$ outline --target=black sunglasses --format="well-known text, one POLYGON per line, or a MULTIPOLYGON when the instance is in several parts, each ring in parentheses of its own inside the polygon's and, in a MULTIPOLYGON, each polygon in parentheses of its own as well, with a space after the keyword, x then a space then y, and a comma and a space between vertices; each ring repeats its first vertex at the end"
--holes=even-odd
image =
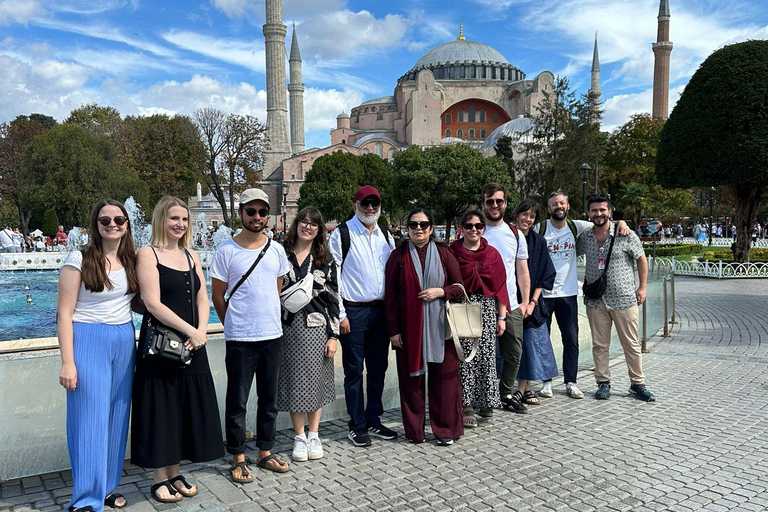
POLYGON ((485 224, 481 223, 464 223, 463 226, 464 230, 467 231, 471 230, 473 228, 477 230, 478 231, 482 230, 485 228, 485 224))
POLYGON ((380 200, 376 199, 364 199, 360 201, 360 206, 363 208, 373 207, 374 209, 379 208, 380 204, 381 204, 380 200))
POLYGON ((248 216, 253 217, 257 215, 258 213, 258 216, 264 218, 268 216, 270 211, 266 208, 257 209, 255 208, 245 208, 244 211, 248 216))
POLYGON ((486 199, 485 201, 485 205, 489 207, 497 206, 501 206, 505 203, 505 199, 486 199))
POLYGON ((408 228, 411 229, 415 230, 416 228, 420 228, 424 230, 428 229, 432 224, 431 222, 427 221, 421 221, 419 222, 415 221, 411 221, 409 222, 408 223, 408 228))
POLYGON ((116 216, 113 218, 106 216, 102 216, 97 219, 100 224, 105 227, 110 225, 113 219, 117 226, 123 226, 128 220, 128 218, 124 216, 116 216))

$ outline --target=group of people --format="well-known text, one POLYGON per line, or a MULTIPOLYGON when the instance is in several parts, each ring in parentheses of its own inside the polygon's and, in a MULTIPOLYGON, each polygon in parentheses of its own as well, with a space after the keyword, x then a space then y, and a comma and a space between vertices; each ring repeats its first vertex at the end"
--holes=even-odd
POLYGON ((647 269, 641 241, 622 223, 612 224, 610 198, 593 195, 589 201, 590 222, 568 220, 568 197, 555 191, 548 200, 549 219, 543 220, 536 202, 525 199, 514 211, 514 224, 506 223, 507 190, 493 182, 482 189, 481 208, 468 210, 461 220, 462 237, 448 246, 435 241, 432 213, 418 207, 408 214, 405 234, 379 227, 381 196, 373 186, 361 186, 354 196, 354 215, 327 236, 323 213, 310 206, 299 211, 281 245, 265 234, 270 210, 268 194, 256 188, 241 193, 238 210, 243 229, 217 249, 209 269, 213 305, 224 329, 227 380, 223 436, 206 347, 210 304, 200 261, 190 248, 189 209, 181 199, 165 196, 155 205, 150 245, 136 252, 125 207, 115 200, 102 200, 94 207, 90 223, 92 242, 66 259, 59 281, 58 330, 62 360, 60 382, 67 390, 67 435, 74 485, 69 510, 103 510, 104 506, 125 507, 125 497, 117 493, 125 452, 129 417, 132 413, 131 462, 154 471, 151 498, 161 502, 178 502, 199 492, 180 472, 180 461, 204 462, 231 454, 230 476, 238 484, 255 480, 250 466, 280 473, 290 471, 290 463, 274 453, 277 411, 289 412, 294 430, 293 462, 323 458, 318 430, 323 407, 336 399, 333 357, 341 349, 350 443, 359 447, 371 446, 371 437, 393 441, 399 433, 382 424, 384 383, 390 350, 394 348, 405 437, 413 443, 425 442, 427 396, 432 434, 439 446, 448 446, 499 408, 524 414, 542 398, 553 398, 552 379, 559 376, 549 332, 553 315, 562 331, 564 389, 571 398, 584 398, 577 385, 578 358, 577 253, 587 255, 586 281, 608 280, 601 299, 585 299, 592 335, 598 400, 610 397, 608 353, 612 323, 616 325, 629 370, 632 392, 645 401, 656 400, 645 385, 637 333, 637 306, 645 300, 647 269), (466 301, 481 305, 481 338, 453 340, 446 318, 446 302, 466 301), (151 357, 149 332, 159 324, 177 333, 193 356, 184 366, 151 357), (253 379, 256 383, 256 460, 246 459, 246 418, 253 379), (137 350, 131 320, 131 310, 145 311, 137 350), (544 382, 538 393, 531 390, 531 380, 544 382), (634 284, 635 263, 640 285, 634 284))
MULTIPOLYGON (((45 235, 38 231, 25 236, 18 228, 12 228, 7 226, 0 231, 0 249, 5 253, 43 252, 47 251, 62 250, 67 246, 68 234, 64 231, 64 227, 60 225, 57 231, 53 237, 45 235)), ((89 238, 86 228, 81 228, 78 234, 78 246, 84 246, 88 244, 89 238)))

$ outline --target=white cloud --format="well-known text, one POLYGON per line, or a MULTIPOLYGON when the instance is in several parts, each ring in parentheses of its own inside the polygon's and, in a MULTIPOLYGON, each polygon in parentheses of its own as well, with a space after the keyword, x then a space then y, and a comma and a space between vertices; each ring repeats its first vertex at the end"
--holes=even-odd
POLYGON ((259 40, 246 41, 242 40, 217 38, 190 31, 172 29, 162 35, 163 39, 180 48, 249 69, 260 72, 265 72, 265 55, 264 42, 259 40))
POLYGON ((53 91, 67 91, 76 90, 84 86, 89 77, 89 70, 81 65, 51 60, 46 60, 37 63, 31 68, 31 72, 28 77, 33 81, 39 80, 44 83, 53 91))
POLYGON ((46 2, 46 6, 53 11, 75 14, 81 14, 86 15, 103 13, 123 8, 130 5, 135 10, 138 5, 138 1, 114 0, 99 0, 97 3, 92 0, 56 0, 46 2))
MULTIPOLYGON (((305 121, 305 129, 308 131, 325 129, 327 134, 329 130, 336 127, 336 117, 343 111, 350 112, 351 108, 360 104, 363 100, 363 95, 361 91, 352 89, 346 90, 339 90, 335 89, 325 90, 313 88, 307 88, 304 97, 305 121)), ((326 146, 330 140, 326 140, 326 146)))
POLYGON ((45 10, 38 0, 2 0, 0 3, 0 25, 8 25, 15 23, 26 25, 30 19, 43 14, 45 10))
MULTIPOLYGON (((653 89, 651 88, 637 93, 616 95, 606 100, 603 105, 604 111, 604 116, 602 124, 602 129, 606 131, 612 131, 627 122, 632 114, 650 113, 652 109, 653 89)), ((669 92, 669 109, 670 113, 676 104, 685 87, 684 84, 676 87, 671 88, 669 92)))
POLYGON ((251 0, 210 0, 212 6, 221 11, 227 16, 231 18, 241 18, 250 12, 254 11, 256 2, 252 2, 251 0))

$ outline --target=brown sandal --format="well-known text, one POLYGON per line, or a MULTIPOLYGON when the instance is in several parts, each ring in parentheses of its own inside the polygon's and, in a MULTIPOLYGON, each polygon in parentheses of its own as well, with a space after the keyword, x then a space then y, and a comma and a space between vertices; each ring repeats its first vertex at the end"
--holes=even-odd
POLYGON ((252 482, 254 478, 249 469, 246 461, 242 461, 232 465, 229 470, 232 478, 233 482, 237 483, 244 484, 252 482), (240 477, 238 477, 234 474, 237 468, 240 468, 240 477))
POLYGON ((150 489, 152 498, 156 501, 163 503, 175 503, 180 501, 184 498, 173 485, 167 480, 153 485, 152 485, 150 489), (162 498, 157 495, 156 491, 162 487, 166 487, 169 492, 171 496, 178 494, 178 498, 162 498))

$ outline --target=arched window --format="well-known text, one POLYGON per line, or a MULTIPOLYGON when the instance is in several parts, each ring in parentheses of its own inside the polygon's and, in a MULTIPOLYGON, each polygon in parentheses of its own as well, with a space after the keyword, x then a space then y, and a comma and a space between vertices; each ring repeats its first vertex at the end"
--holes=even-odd
POLYGON ((458 129, 457 132, 457 137, 461 139, 463 139, 463 131, 462 129, 458 129))
POLYGON ((486 111, 481 109, 479 113, 480 115, 480 122, 486 122, 486 111))
POLYGON ((481 139, 485 139, 487 135, 486 133, 487 133, 485 129, 482 129, 481 132, 481 139))
POLYGON ((387 158, 391 162, 394 158, 395 153, 395 149, 393 148, 388 149, 387 158))
POLYGON ((381 142, 377 142, 374 146, 374 153, 378 156, 383 158, 383 146, 381 142))
POLYGON ((452 115, 449 113, 448 112, 445 116, 445 123, 448 124, 452 124, 452 115))
POLYGON ((498 116, 495 112, 493 115, 493 122, 494 124, 498 123, 498 116))
POLYGON ((451 131, 450 129, 446 129, 445 132, 445 138, 447 138, 451 137, 451 131))
POLYGON ((458 113, 458 121, 459 123, 463 123, 464 121, 464 112, 461 110, 459 110, 458 113))
POLYGON ((475 138, 475 131, 474 129, 470 129, 468 133, 468 136, 470 140, 474 140, 475 138))
POLYGON ((475 107, 471 105, 470 105, 468 109, 468 122, 472 123, 475 122, 475 107))
POLYGON ((367 149, 369 148, 364 148, 362 151, 362 153, 363 155, 368 154, 371 152, 367 149))

